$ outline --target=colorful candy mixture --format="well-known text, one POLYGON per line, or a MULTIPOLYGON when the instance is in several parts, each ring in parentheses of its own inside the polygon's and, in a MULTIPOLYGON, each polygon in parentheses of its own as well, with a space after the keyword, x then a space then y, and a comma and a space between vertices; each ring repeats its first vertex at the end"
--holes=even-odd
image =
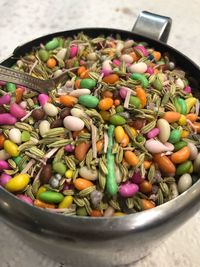
POLYGON ((193 95, 186 73, 177 67, 167 54, 162 54, 145 44, 129 40, 122 41, 119 37, 100 37, 93 39, 81 33, 73 38, 58 37, 34 49, 28 54, 20 58, 13 67, 41 79, 47 79, 58 76, 68 68, 65 81, 47 95, 10 83, 1 82, 0 91, 0 185, 17 197, 31 205, 57 213, 68 215, 100 217, 119 216, 150 209, 171 200, 188 189, 198 179, 197 174, 200 169, 200 155, 198 151, 200 127, 199 116, 199 101, 193 95))

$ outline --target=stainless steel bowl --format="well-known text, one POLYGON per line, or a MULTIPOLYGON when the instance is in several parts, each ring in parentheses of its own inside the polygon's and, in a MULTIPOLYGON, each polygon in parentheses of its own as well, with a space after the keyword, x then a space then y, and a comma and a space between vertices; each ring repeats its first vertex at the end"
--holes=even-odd
MULTIPOLYGON (((38 250, 55 260, 74 266, 79 267, 100 266, 104 267, 119 266, 126 266, 140 259, 148 254, 163 240, 178 227, 192 217, 195 212, 200 208, 200 179, 188 190, 175 199, 153 209, 146 211, 121 217, 102 218, 80 217, 70 217, 51 213, 26 204, 2 188, 0 190, 0 210, 1 218, 28 244, 38 250)), ((180 65, 187 69, 197 79, 200 75, 200 71, 198 67, 185 56, 161 42, 167 40, 170 24, 169 18, 164 17, 143 12, 138 19, 134 28, 135 32, 139 33, 141 25, 143 33, 147 34, 152 38, 148 38, 129 32, 111 29, 85 29, 86 32, 97 36, 99 32, 114 33, 120 33, 125 37, 130 37, 148 41, 150 45, 160 47, 162 51, 166 50, 173 54, 180 65)), ((40 42, 41 38, 29 43, 19 48, 14 52, 14 56, 23 52, 24 53, 30 50, 34 42, 40 42)), ((15 61, 12 57, 3 62, 4 65, 9 66, 15 61)), ((75 31, 67 31, 64 35, 72 34, 75 31)), ((51 39, 53 35, 50 35, 43 38, 51 39)), ((56 33, 57 36, 62 34, 56 33)))

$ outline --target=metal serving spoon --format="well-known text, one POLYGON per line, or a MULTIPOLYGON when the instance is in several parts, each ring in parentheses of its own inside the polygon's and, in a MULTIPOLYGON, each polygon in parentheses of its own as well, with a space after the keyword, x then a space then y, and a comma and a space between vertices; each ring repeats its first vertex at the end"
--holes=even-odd
POLYGON ((71 68, 66 70, 60 75, 54 78, 46 80, 42 80, 34 77, 28 74, 9 68, 0 65, 0 81, 8 82, 12 82, 20 85, 25 86, 40 93, 47 93, 52 90, 56 88, 57 85, 63 81, 66 77, 66 73, 73 70, 77 69, 77 67, 71 68))

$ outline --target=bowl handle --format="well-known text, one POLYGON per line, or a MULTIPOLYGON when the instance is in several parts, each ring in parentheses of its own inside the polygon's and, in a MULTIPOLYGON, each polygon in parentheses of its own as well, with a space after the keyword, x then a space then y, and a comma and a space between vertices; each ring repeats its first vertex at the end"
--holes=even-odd
POLYGON ((152 13, 146 11, 142 11, 139 15, 134 25, 132 30, 133 32, 156 40, 161 41, 166 43, 170 32, 172 21, 173 20, 169 17, 164 16, 152 13))

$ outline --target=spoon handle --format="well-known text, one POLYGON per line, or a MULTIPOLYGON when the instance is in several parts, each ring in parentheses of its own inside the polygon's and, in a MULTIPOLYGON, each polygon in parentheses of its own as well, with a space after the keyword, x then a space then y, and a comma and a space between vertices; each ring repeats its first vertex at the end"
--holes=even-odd
POLYGON ((8 82, 12 82, 19 85, 25 86, 36 91, 40 93, 44 92, 46 93, 50 90, 52 90, 55 86, 55 82, 52 80, 43 80, 33 77, 30 75, 13 69, 5 67, 1 65, 0 66, 0 80, 3 81, 8 82))

